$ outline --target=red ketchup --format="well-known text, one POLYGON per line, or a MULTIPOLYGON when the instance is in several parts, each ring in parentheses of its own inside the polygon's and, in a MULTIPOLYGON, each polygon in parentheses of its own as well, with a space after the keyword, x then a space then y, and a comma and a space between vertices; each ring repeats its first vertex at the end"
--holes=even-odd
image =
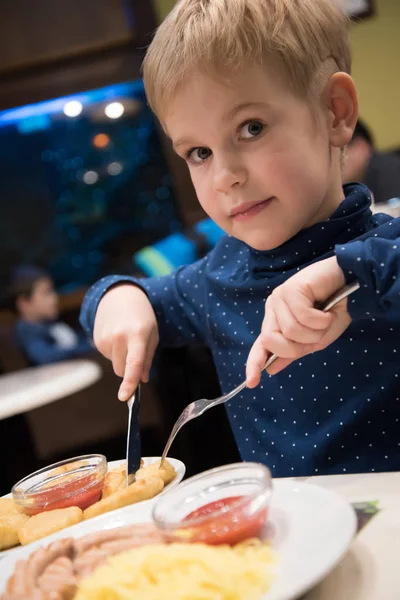
POLYGON ((65 481, 48 489, 43 489, 36 494, 31 494, 31 499, 34 506, 23 508, 28 515, 34 515, 42 512, 74 506, 76 506, 84 510, 99 500, 102 493, 104 482, 104 477, 96 482, 96 474, 89 474, 85 476, 65 481))
POLYGON ((184 521, 188 522, 188 527, 191 533, 190 541, 194 543, 204 543, 210 545, 217 545, 221 544, 234 545, 251 538, 261 538, 265 527, 268 513, 267 508, 262 508, 255 514, 251 516, 246 515, 246 510, 252 499, 250 497, 246 503, 246 497, 242 496, 225 498, 202 506, 185 517, 184 521), (190 525, 189 522, 200 518, 200 522, 190 525))

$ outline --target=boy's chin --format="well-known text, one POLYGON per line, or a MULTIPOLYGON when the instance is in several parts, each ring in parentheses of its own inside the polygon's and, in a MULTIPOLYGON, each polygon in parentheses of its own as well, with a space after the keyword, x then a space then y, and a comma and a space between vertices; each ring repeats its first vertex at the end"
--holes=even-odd
POLYGON ((51 321, 55 321, 55 320, 59 319, 59 313, 57 312, 53 313, 48 313, 45 318, 45 320, 51 321))
POLYGON ((289 240, 291 236, 282 234, 278 236, 276 232, 259 232, 249 235, 245 235, 239 239, 255 250, 261 252, 265 252, 274 250, 289 240))

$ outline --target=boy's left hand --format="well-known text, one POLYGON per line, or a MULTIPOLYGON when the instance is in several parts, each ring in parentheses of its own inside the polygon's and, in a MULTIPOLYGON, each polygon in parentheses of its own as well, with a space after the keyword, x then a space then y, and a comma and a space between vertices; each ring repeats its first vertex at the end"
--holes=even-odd
POLYGON ((347 309, 347 299, 343 300, 330 311, 325 313, 315 307, 316 303, 323 302, 345 285, 344 275, 337 262, 336 256, 308 266, 274 290, 265 303, 265 315, 261 331, 249 354, 246 369, 247 386, 252 388, 258 385, 266 362, 271 354, 277 354, 280 358, 275 361, 267 371, 271 374, 276 374, 294 361, 308 354, 324 349, 342 335, 352 321, 347 309))

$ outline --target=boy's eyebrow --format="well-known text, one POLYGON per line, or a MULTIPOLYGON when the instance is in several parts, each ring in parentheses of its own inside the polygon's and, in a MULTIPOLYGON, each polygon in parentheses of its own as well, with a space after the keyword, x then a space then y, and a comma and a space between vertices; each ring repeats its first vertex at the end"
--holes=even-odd
POLYGON ((264 102, 246 102, 244 103, 240 103, 234 106, 223 118, 224 122, 228 122, 232 120, 241 112, 247 109, 259 109, 268 107, 268 104, 264 102))
POLYGON ((173 148, 176 152, 179 146, 186 145, 190 145, 190 139, 188 138, 181 138, 174 142, 173 143, 173 148))
MULTIPOLYGON (((269 105, 264 102, 246 102, 235 105, 223 118, 223 122, 229 122, 233 120, 239 113, 247 109, 266 109, 269 105)), ((181 138, 172 144, 175 151, 178 147, 182 145, 186 145, 190 144, 190 138, 181 138)))

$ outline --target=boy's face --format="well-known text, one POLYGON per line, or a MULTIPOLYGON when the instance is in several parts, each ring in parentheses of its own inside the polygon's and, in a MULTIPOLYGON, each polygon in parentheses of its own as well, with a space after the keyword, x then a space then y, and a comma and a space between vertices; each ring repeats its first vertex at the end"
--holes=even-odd
POLYGON ((243 74, 232 79, 229 85, 197 72, 179 91, 169 106, 164 119, 166 129, 178 154, 187 161, 198 198, 203 208, 216 223, 228 233, 258 250, 269 250, 281 245, 301 230, 330 216, 343 198, 340 173, 339 149, 331 146, 329 136, 329 116, 319 103, 313 106, 294 95, 280 77, 267 69, 255 66, 247 69, 243 74))
POLYGON ((23 317, 33 321, 50 320, 56 319, 58 316, 58 296, 54 289, 52 281, 46 277, 39 279, 34 285, 30 298, 20 298, 18 307, 23 317))

